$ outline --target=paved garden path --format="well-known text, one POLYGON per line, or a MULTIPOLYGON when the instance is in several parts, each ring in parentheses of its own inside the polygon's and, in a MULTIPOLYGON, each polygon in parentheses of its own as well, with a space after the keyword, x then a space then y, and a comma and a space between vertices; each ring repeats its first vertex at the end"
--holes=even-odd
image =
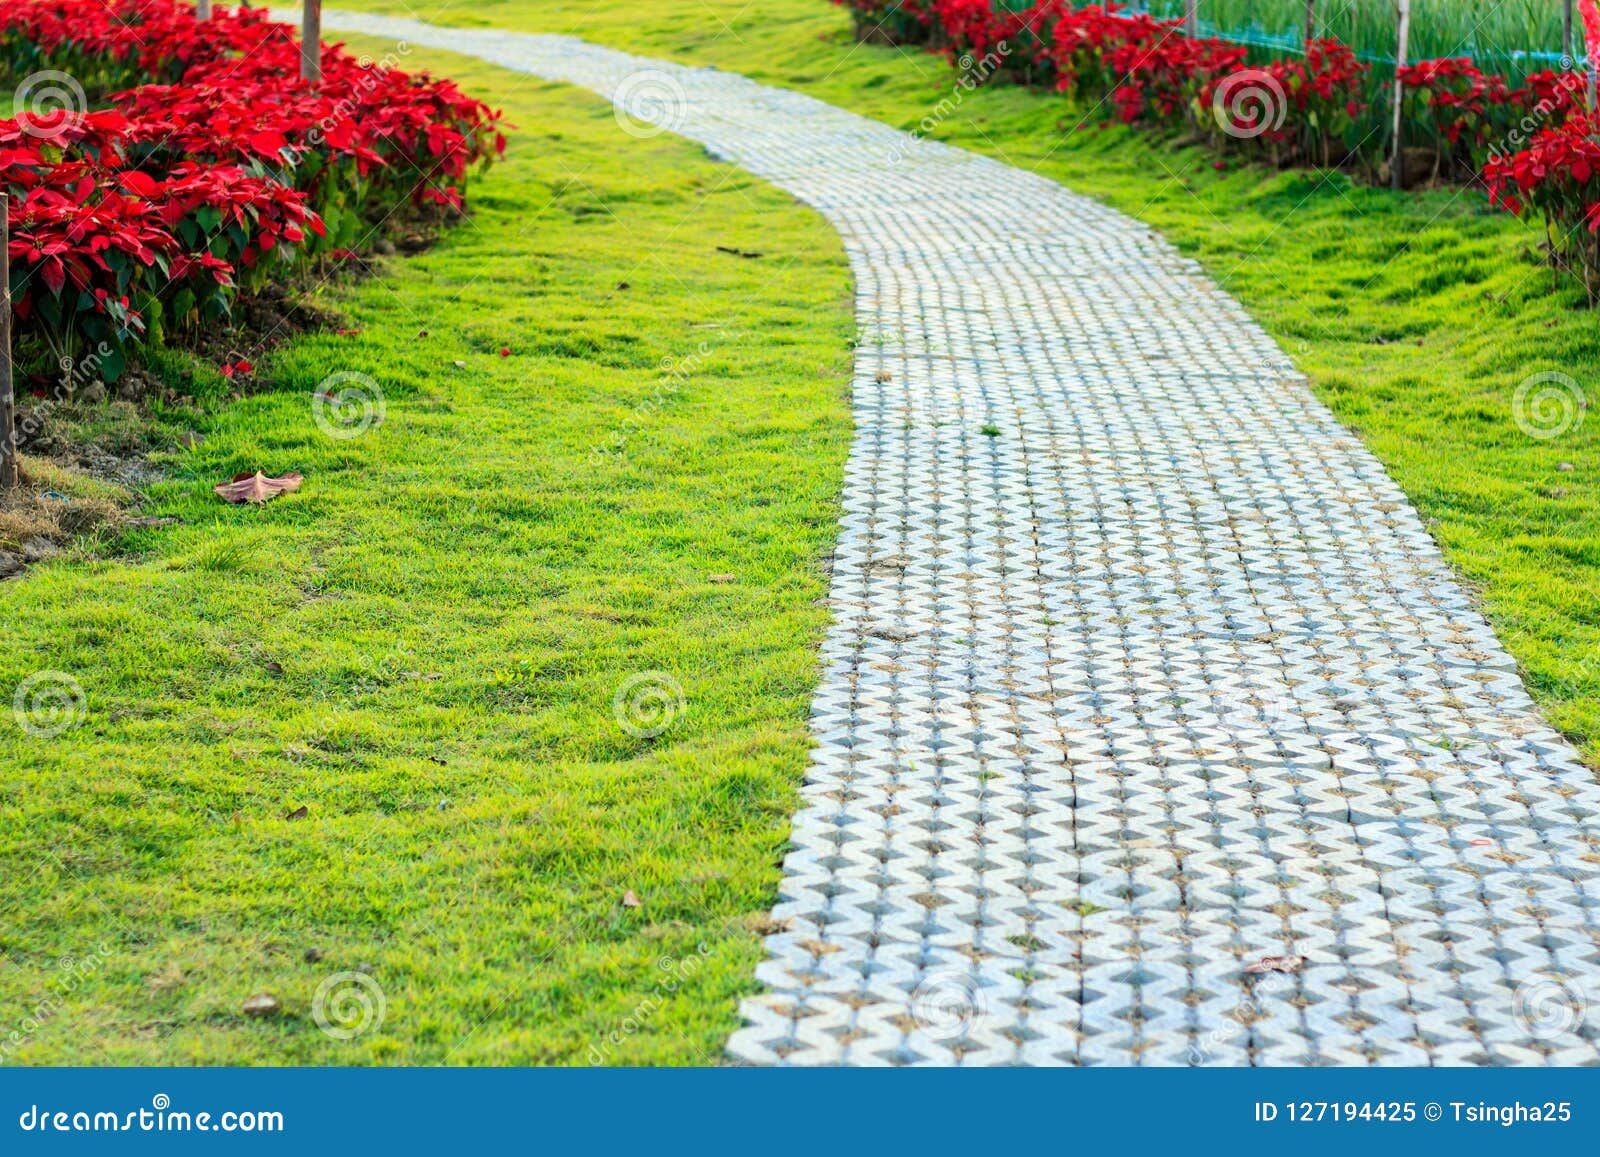
POLYGON ((1286 357, 1240 307, 1148 228, 1043 178, 727 73, 637 58, 568 38, 457 30, 338 12, 327 23, 468 53, 499 65, 587 87, 789 191, 827 216, 845 238, 856 278, 860 343, 854 379, 855 425, 813 727, 817 742, 756 995, 728 1049, 737 1061, 804 1063, 1462 1064, 1600 1062, 1600 791, 1571 748, 1538 717, 1508 657, 1381 466, 1314 399, 1286 357))

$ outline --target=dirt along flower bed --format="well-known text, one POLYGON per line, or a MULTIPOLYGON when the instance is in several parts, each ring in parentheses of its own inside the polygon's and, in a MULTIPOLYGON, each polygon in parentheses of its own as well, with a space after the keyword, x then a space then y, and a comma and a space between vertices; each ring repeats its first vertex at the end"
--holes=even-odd
MULTIPOLYGON (((300 293, 344 271, 364 269, 366 255, 427 237, 462 213, 469 175, 505 150, 497 113, 453 84, 323 44, 320 81, 301 80, 299 39, 260 10, 219 9, 205 23, 174 0, 25 0, 0 10, 0 71, 14 88, 14 115, 0 120, 0 175, 9 210, 9 278, 14 310, 19 446, 36 459, 52 455, 129 481, 126 454, 85 446, 81 408, 108 398, 188 401, 247 388, 264 349, 296 331, 337 323, 300 293)), ((51 538, 64 527, 30 492, 6 539, 51 538)), ((117 452, 155 433, 142 429, 146 415, 129 413, 120 424, 117 452)), ((41 494, 56 493, 63 480, 37 459, 23 468, 41 494)))

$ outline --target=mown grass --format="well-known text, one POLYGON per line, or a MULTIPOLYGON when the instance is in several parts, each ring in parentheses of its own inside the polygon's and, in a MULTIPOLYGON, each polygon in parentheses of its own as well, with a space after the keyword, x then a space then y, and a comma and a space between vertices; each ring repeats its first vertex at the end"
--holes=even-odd
MULTIPOLYGON (((299 340, 268 371, 282 387, 209 419, 199 449, 172 456, 154 508, 186 522, 130 537, 118 559, 80 555, 0 587, 13 630, 0 686, 47 668, 79 678, 91 709, 83 726, 48 744, 6 730, 0 996, 9 1061, 534 1063, 603 1060, 713 1061, 749 980, 803 755, 826 551, 846 434, 847 272, 822 221, 672 137, 633 141, 598 100, 417 48, 407 61, 437 66, 505 106, 520 127, 507 165, 477 187, 478 216, 436 250, 340 296, 360 335, 299 340), (334 444, 312 425, 307 392, 330 371, 371 372, 388 390, 388 420, 376 433, 334 444), (382 1027, 347 1043, 317 1031, 309 1008, 319 983, 367 964, 389 1001, 382 1027), (687 707, 669 732, 643 741, 617 727, 611 697, 631 675, 654 669, 681 682, 687 707), (208 493, 213 480, 252 466, 306 472, 303 491, 260 512, 219 507, 208 493), (709 347, 657 410, 663 357, 692 358, 709 347), (279 995, 285 1015, 251 1021, 240 1005, 258 990, 279 995), (626 459, 593 466, 591 450, 626 432, 626 459), (716 253, 716 244, 767 253, 757 262, 716 253)), ((1594 419, 1552 441, 1530 440, 1512 421, 1512 392, 1528 374, 1556 369, 1595 391, 1596 317, 1533 261, 1534 232, 1450 191, 1399 200, 1335 177, 1212 169, 1209 158, 1078 122, 1057 99, 997 88, 969 97, 933 134, 1047 173, 1158 225, 1250 306, 1408 490, 1500 629, 1554 720, 1600 756, 1600 542, 1594 419)), ((951 92, 941 60, 847 43, 845 14, 817 0, 704 0, 696 5, 499 0, 437 10, 366 0, 398 15, 581 35, 636 51, 735 69, 910 128, 951 92)))
MULTIPOLYGON (((1073 109, 1062 98, 1013 87, 986 87, 958 101, 946 62, 915 48, 893 49, 851 43, 848 13, 821 0, 707 0, 687 7, 624 2, 591 5, 570 0, 485 0, 474 7, 437 9, 437 21, 573 34, 629 50, 735 70, 1050 176, 1150 223, 1203 264, 1281 342, 1339 418, 1359 433, 1415 502, 1456 569, 1476 593, 1549 717, 1600 764, 1600 417, 1586 410, 1557 438, 1532 438, 1517 424, 1513 406, 1519 383, 1544 371, 1569 376, 1590 406, 1600 393, 1600 319, 1573 284, 1554 281, 1534 251, 1543 233, 1487 206, 1480 192, 1448 189, 1402 195, 1355 185, 1344 174, 1213 166, 1211 154, 1175 147, 1125 128, 1101 128, 1105 109, 1073 109)), ((430 19, 397 0, 345 0, 353 7, 430 19)))
POLYGON ((198 447, 170 452, 144 515, 182 520, 80 548, 0 587, 0 687, 52 670, 81 686, 88 714, 58 739, 0 727, 0 898, 0 1045, 5 1063, 541 1063, 715 1061, 751 977, 807 746, 806 720, 848 422, 851 316, 842 247, 818 216, 677 138, 632 139, 599 98, 418 48, 407 63, 453 75, 519 125, 505 164, 474 185, 475 214, 425 255, 392 262, 385 277, 323 293, 359 333, 298 338, 261 369, 274 388, 204 417, 198 447), (339 372, 368 374, 385 392, 387 420, 364 435, 335 441, 313 422, 312 389, 339 372), (312 1006, 319 986, 346 971, 371 975, 388 1005, 382 1024, 347 1042, 318 1031, 312 1006), (682 689, 682 710, 659 736, 630 734, 613 711, 618 688, 645 672, 682 689), (303 489, 260 509, 226 507, 210 494, 213 482, 254 469, 305 474, 303 489), (242 1008, 258 992, 277 997, 281 1015, 254 1020, 242 1008), (718 253, 717 244, 765 253, 759 261, 718 253))

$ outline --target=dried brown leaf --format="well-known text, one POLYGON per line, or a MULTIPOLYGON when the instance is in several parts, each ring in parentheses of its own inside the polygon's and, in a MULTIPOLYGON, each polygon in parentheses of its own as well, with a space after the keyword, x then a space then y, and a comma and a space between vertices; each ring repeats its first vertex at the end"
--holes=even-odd
POLYGON ((298 489, 303 479, 300 473, 290 473, 278 478, 269 478, 259 471, 252 474, 238 474, 230 483, 219 483, 214 488, 215 493, 231 504, 242 504, 249 503, 262 504, 274 497, 298 489))

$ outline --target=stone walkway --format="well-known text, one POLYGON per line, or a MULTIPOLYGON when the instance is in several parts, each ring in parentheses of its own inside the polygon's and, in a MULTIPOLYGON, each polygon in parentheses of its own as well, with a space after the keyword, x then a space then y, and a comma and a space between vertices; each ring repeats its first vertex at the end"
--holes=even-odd
POLYGON ((845 238, 858 284, 855 428, 813 726, 817 740, 760 981, 728 1050, 740 1062, 800 1064, 1513 1064, 1600 1063, 1600 1006, 1585 1015, 1584 990, 1600 981, 1600 789, 1572 750, 1539 719, 1508 657, 1452 576, 1401 491, 1309 392, 1287 358, 1238 306, 1148 228, 1034 174, 909 136, 794 93, 555 37, 454 30, 337 12, 328 24, 445 48, 612 96, 636 118, 690 138, 822 211, 845 238))

